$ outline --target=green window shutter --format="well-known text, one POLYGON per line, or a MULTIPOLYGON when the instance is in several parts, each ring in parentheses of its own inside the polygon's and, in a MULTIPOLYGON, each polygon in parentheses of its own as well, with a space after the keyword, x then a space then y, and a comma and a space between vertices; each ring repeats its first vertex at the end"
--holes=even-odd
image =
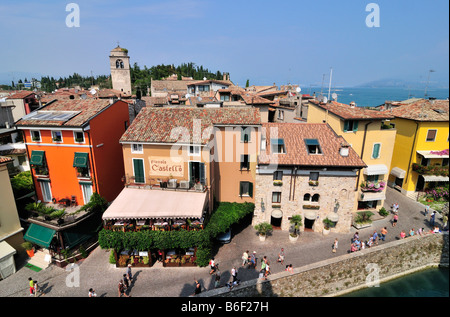
POLYGON ((380 153, 380 147, 381 145, 377 143, 376 145, 375 143, 373 147, 372 158, 378 158, 380 153))
POLYGON ((349 127, 349 122, 350 121, 346 120, 344 122, 344 132, 347 132, 349 127))
POLYGON ((248 183, 249 187, 249 196, 252 197, 253 197, 253 183, 251 182, 248 183))
POLYGON ((134 168, 134 170, 135 182, 140 183, 145 183, 144 169, 142 160, 135 160, 137 159, 133 160, 134 168))
POLYGON ((31 156, 30 161, 30 165, 37 166, 42 166, 44 161, 44 151, 39 151, 33 150, 31 156))
POLYGON ((353 123, 353 132, 357 132, 358 130, 358 122, 356 119, 353 123))
POLYGON ((79 167, 84 168, 88 167, 88 153, 86 153, 76 152, 74 156, 73 167, 79 167))
POLYGON ((200 183, 204 185, 206 185, 205 174, 205 163, 201 163, 199 164, 200 172, 199 170, 200 174, 200 183))

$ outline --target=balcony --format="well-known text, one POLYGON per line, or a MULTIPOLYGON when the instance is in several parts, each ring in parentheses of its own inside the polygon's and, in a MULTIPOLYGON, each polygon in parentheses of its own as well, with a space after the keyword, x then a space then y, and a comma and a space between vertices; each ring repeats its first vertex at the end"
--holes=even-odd
POLYGON ((365 181, 360 184, 361 191, 365 193, 367 192, 371 193, 370 192, 378 193, 384 191, 384 190, 386 186, 386 182, 384 181, 365 181))
POLYGON ((445 176, 448 177, 449 175, 449 170, 448 166, 443 166, 437 165, 427 166, 416 163, 412 163, 412 170, 417 173, 421 175, 445 176))
POLYGON ((166 178, 167 179, 153 178, 149 178, 147 182, 145 182, 145 179, 141 179, 137 182, 135 177, 126 175, 122 179, 125 183, 125 187, 130 188, 139 188, 153 190, 166 190, 185 191, 204 192, 207 190, 207 186, 205 185, 207 182, 206 177, 203 182, 196 182, 185 180, 172 179, 166 178))

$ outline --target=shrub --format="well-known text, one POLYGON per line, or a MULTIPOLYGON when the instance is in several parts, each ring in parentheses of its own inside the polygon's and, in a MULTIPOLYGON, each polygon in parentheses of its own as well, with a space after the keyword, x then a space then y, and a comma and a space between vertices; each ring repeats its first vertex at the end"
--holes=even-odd
POLYGON ((384 207, 381 207, 380 211, 379 209, 379 214, 384 217, 390 214, 389 213, 384 207))

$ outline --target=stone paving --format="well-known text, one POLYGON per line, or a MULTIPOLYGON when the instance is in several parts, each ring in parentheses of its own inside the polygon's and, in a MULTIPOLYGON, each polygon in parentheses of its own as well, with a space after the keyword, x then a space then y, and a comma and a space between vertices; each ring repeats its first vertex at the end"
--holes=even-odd
MULTIPOLYGON (((231 243, 219 247, 215 258, 221 270, 221 285, 231 280, 230 270, 235 266, 238 270, 238 278, 243 281, 258 278, 258 272, 253 268, 241 268, 241 256, 244 251, 257 252, 258 264, 259 269, 259 260, 265 255, 269 261, 272 273, 282 272, 287 264, 293 264, 294 268, 348 253, 352 237, 356 229, 352 228, 348 234, 336 234, 332 232, 326 236, 320 233, 308 232, 303 232, 297 242, 290 242, 287 231, 275 231, 264 242, 260 241, 254 229, 249 225, 233 235, 231 243), (283 247, 286 256, 284 265, 277 263, 277 254, 283 247), (336 237, 340 243, 337 253, 332 253, 331 246, 336 237)), ((25 258, 16 260, 17 273, 0 282, 0 297, 29 297, 28 280, 29 276, 38 281, 45 294, 40 296, 51 297, 87 297, 89 288, 95 288, 98 297, 118 297, 117 285, 125 272, 125 268, 116 268, 108 263, 110 251, 97 248, 85 259, 76 265, 75 269, 70 270, 57 267, 53 265, 46 269, 39 272, 35 272, 25 267, 25 258)), ((149 268, 133 268, 133 273, 135 280, 131 285, 129 294, 133 297, 186 297, 192 295, 194 291, 194 280, 198 280, 202 286, 202 290, 214 289, 214 276, 209 275, 210 267, 165 268, 156 266, 149 268)), ((399 202, 399 221, 396 227, 391 226, 392 214, 381 220, 374 221, 371 227, 359 230, 360 237, 365 240, 377 229, 378 233, 382 227, 386 226, 388 231, 385 243, 397 240, 402 229, 407 232, 412 228, 416 229, 422 227, 427 230, 431 229, 428 220, 424 215, 424 206, 402 195, 391 188, 387 188, 387 198, 384 207, 389 210, 392 203, 399 202)), ((438 215, 436 223, 442 228, 442 222, 438 215)))

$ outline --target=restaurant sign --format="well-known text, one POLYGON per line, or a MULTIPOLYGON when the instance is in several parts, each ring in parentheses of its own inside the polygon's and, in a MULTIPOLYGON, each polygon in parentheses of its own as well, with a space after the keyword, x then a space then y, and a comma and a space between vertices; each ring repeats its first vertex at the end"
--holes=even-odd
POLYGON ((184 163, 182 159, 177 160, 176 158, 165 157, 161 157, 149 156, 150 170, 150 175, 159 176, 167 176, 180 177, 184 177, 184 163))

